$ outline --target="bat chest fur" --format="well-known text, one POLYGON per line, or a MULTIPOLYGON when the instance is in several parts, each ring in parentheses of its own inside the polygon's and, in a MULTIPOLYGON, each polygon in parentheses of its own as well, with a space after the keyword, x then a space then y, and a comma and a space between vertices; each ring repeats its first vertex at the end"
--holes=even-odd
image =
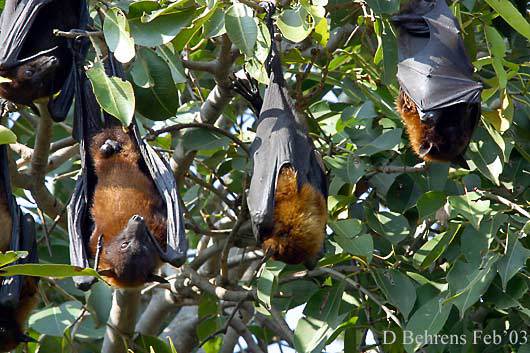
POLYGON ((325 201, 322 195, 308 183, 304 184, 299 190, 296 171, 290 167, 283 167, 278 178, 275 194, 274 225, 272 234, 264 237, 263 250, 274 258, 290 264, 297 264, 316 257, 323 247, 325 225, 327 221, 327 211, 325 201))

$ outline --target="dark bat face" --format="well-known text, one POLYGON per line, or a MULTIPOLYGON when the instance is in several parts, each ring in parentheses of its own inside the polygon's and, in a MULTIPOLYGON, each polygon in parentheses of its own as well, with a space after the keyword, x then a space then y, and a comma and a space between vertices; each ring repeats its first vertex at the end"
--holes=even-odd
POLYGON ((121 287, 138 287, 148 282, 159 281, 159 277, 154 275, 154 271, 159 267, 160 261, 158 250, 152 241, 155 241, 149 233, 144 220, 141 216, 135 215, 129 221, 127 225, 120 234, 110 239, 109 244, 104 244, 102 257, 101 261, 105 267, 100 266, 100 274, 104 276, 110 277, 110 282, 121 287))
POLYGON ((31 61, 7 70, 0 70, 0 76, 10 79, 11 82, 0 84, 0 96, 13 102, 26 105, 30 104, 35 100, 52 94, 53 86, 53 77, 56 70, 59 66, 59 60, 54 56, 41 56, 31 61))

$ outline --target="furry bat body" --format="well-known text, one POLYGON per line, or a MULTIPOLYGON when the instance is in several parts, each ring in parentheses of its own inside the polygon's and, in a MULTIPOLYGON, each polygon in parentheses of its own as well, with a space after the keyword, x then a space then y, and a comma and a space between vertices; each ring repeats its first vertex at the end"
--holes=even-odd
MULTIPOLYGON (((259 113, 255 138, 251 146, 251 155, 253 163, 253 171, 248 196, 248 205, 254 232, 265 253, 273 258, 291 264, 303 263, 309 268, 314 267, 323 252, 327 214, 327 180, 321 158, 309 136, 303 118, 297 115, 294 104, 287 90, 278 50, 273 40, 271 51, 267 64, 270 74, 270 82, 262 101, 257 88, 248 86, 236 78, 234 89, 250 102, 254 111, 259 113)), ((267 7, 269 31, 274 39, 271 15, 274 7, 267 7)))
POLYGON ((103 130, 92 138, 91 151, 97 180, 91 212, 95 227, 90 240, 91 253, 96 255, 99 237, 103 234, 103 245, 98 268, 100 273, 107 276, 110 283, 118 287, 137 287, 155 279, 153 275, 162 263, 157 253, 157 249, 150 234, 154 235, 154 240, 165 250, 166 244, 167 221, 165 206, 153 183, 140 168, 140 153, 128 134, 120 126, 103 130))

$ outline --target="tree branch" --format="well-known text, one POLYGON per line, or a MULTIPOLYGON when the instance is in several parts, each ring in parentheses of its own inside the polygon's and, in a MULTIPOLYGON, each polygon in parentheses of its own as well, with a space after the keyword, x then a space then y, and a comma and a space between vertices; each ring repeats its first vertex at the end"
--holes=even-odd
POLYGON ((115 289, 113 295, 112 306, 107 324, 107 328, 102 347, 101 353, 123 353, 127 352, 127 346, 132 340, 134 334, 134 330, 140 305, 141 298, 139 289, 115 289))

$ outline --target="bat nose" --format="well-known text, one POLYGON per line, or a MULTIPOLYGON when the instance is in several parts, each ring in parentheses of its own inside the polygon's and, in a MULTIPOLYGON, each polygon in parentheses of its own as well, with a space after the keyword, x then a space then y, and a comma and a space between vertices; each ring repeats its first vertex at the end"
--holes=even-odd
POLYGON ((144 220, 142 216, 138 215, 133 215, 131 218, 132 221, 142 222, 144 220))

